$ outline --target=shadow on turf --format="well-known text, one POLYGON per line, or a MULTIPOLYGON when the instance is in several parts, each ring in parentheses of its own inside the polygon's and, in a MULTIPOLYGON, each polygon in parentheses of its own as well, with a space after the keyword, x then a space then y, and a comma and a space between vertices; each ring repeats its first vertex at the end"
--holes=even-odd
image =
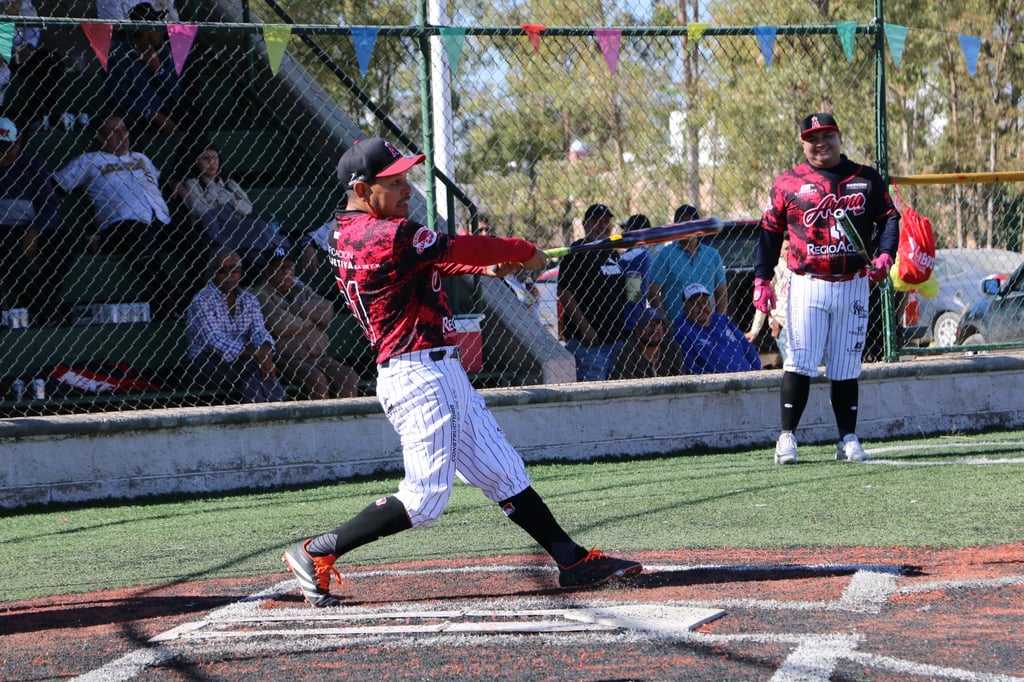
POLYGON ((55 602, 41 604, 37 602, 5 608, 0 613, 0 636, 50 630, 59 630, 71 627, 82 628, 101 625, 118 624, 156 618, 175 617, 195 613, 202 613, 237 602, 239 598, 238 594, 219 596, 199 596, 193 595, 171 596, 140 596, 74 604, 55 602))

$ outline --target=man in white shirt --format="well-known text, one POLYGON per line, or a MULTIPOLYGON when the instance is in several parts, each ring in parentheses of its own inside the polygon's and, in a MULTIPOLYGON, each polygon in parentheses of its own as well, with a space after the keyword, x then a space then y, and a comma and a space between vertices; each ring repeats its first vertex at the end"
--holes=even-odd
POLYGON ((125 255, 130 261, 133 268, 148 284, 151 306, 158 317, 167 310, 171 290, 161 264, 160 245, 168 240, 171 215, 169 208, 160 191, 158 170, 145 154, 131 151, 129 133, 120 116, 112 115, 100 121, 96 136, 101 150, 87 152, 73 159, 53 175, 59 190, 67 192, 82 188, 91 201, 98 228, 97 243, 100 253, 125 255))

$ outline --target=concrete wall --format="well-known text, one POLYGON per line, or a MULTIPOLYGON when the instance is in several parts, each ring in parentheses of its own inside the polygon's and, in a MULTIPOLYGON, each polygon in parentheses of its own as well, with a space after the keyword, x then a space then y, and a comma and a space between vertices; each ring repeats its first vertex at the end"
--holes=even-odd
MULTIPOLYGON (((332 481, 401 467, 399 443, 374 398, 333 401, 142 411, 124 413, 0 420, 0 507, 10 508, 36 503, 71 502, 183 492, 196 493, 332 481)), ((499 422, 527 461, 550 458, 580 460, 607 455, 644 455, 698 448, 723 449, 763 444, 767 466, 778 427, 779 370, 744 374, 490 390, 483 393, 499 422)), ((914 436, 993 427, 1020 428, 1024 423, 1024 357, 979 355, 867 365, 861 379, 859 434, 869 447, 872 439, 901 435, 914 436)), ((798 436, 803 443, 827 441, 836 437, 825 380, 815 381, 798 436)))

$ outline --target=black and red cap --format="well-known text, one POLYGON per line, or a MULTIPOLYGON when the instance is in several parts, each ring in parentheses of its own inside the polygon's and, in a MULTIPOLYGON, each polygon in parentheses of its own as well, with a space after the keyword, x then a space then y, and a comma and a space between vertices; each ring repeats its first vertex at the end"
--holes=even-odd
POLYGON ((800 124, 800 133, 801 139, 806 139, 807 135, 815 132, 824 131, 832 131, 839 132, 838 124, 832 114, 824 112, 819 112, 808 116, 803 119, 800 124))
POLYGON ((351 188, 357 182, 371 182, 378 178, 398 175, 425 161, 425 155, 420 154, 405 156, 393 145, 382 138, 370 138, 365 140, 355 142, 342 156, 338 165, 338 179, 344 187, 351 188))

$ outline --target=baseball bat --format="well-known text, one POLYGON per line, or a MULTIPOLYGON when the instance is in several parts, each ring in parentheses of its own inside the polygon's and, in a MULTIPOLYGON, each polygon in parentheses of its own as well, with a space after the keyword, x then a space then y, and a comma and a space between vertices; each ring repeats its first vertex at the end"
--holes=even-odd
POLYGON ((833 210, 833 216, 837 222, 839 222, 847 236, 857 249, 858 253, 866 260, 868 269, 872 271, 876 269, 873 264, 865 243, 853 223, 850 217, 843 208, 833 210))
POLYGON ((719 218, 710 217, 701 219, 669 224, 613 235, 607 238, 566 247, 554 247, 544 251, 545 257, 556 258, 569 254, 596 250, 623 249, 715 234, 721 231, 724 224, 719 218))

